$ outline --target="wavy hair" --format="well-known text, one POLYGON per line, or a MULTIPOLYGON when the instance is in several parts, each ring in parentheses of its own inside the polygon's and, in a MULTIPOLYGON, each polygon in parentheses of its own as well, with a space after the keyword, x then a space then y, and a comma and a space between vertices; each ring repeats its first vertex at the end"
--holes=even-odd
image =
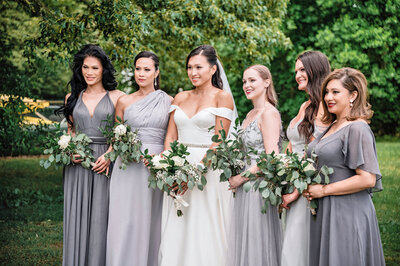
POLYGON ((331 71, 330 63, 326 55, 318 51, 305 51, 298 56, 296 60, 300 60, 304 67, 307 75, 308 81, 306 88, 307 90, 307 94, 309 95, 310 103, 305 110, 305 114, 303 119, 299 125, 298 129, 301 136, 303 136, 306 140, 308 142, 314 132, 314 121, 317 115, 320 102, 321 102, 321 87, 322 83, 325 78, 331 71))
POLYGON ((81 92, 87 88, 87 83, 86 83, 82 73, 82 69, 83 63, 85 58, 90 56, 95 57, 100 60, 103 69, 102 78, 102 84, 105 90, 110 91, 115 89, 118 84, 115 78, 115 69, 111 62, 109 58, 106 54, 99 46, 91 44, 87 44, 80 50, 74 55, 73 63, 71 68, 73 73, 71 79, 66 86, 71 86, 71 94, 66 103, 55 112, 58 114, 62 113, 65 117, 69 125, 73 128, 73 121, 71 120, 72 114, 78 98, 81 92))
POLYGON ((186 63, 186 70, 188 67, 188 63, 191 57, 198 55, 204 55, 211 66, 212 68, 215 64, 217 68, 215 73, 213 74, 212 79, 211 81, 213 86, 219 88, 219 89, 223 89, 223 83, 220 74, 220 70, 217 62, 218 60, 218 56, 216 51, 214 47, 209 45, 202 45, 198 47, 191 51, 187 58, 186 63))
MULTIPOLYGON (((358 93, 356 98, 354 101, 346 120, 353 121, 360 118, 365 120, 369 123, 371 118, 373 115, 373 111, 369 102, 368 101, 368 96, 367 81, 364 75, 358 70, 351 68, 344 68, 340 69, 337 69, 331 73, 327 76, 322 85, 321 93, 323 100, 326 94, 326 88, 328 83, 333 80, 339 80, 345 89, 346 89, 351 93, 355 91, 358 93)), ((336 120, 336 114, 329 113, 327 105, 325 101, 323 101, 324 114, 322 122, 331 123, 336 120)))
MULTIPOLYGON (((138 59, 143 58, 149 58, 153 60, 155 67, 156 72, 159 68, 159 59, 155 53, 148 51, 143 51, 136 55, 136 56, 134 60, 134 64, 136 67, 136 63, 138 59)), ((154 80, 154 86, 155 90, 156 90, 160 89, 160 72, 157 77, 154 80)))

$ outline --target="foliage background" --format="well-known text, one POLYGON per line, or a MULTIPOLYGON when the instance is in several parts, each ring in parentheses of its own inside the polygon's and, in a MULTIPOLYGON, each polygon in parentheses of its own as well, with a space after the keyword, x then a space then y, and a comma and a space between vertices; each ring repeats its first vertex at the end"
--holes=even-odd
MULTIPOLYGON (((261 63, 270 67, 279 97, 279 107, 285 127, 296 114, 301 103, 307 99, 305 93, 298 92, 293 70, 296 57, 302 51, 311 49, 323 51, 330 59, 332 68, 349 67, 360 69, 369 80, 370 98, 375 113, 371 126, 377 135, 399 135, 400 123, 399 91, 400 77, 396 72, 400 64, 400 29, 399 25, 400 11, 400 0, 369 0, 365 1, 345 0, 227 0, 178 0, 174 1, 154 0, 131 1, 127 0, 95 0, 91 1, 61 0, 1 1, 0 31, 1 35, 0 70, 0 93, 36 98, 61 100, 68 91, 66 85, 71 75, 69 65, 75 52, 86 43, 98 43, 111 58, 118 72, 119 90, 131 91, 130 80, 124 73, 133 69, 133 58, 140 50, 150 50, 159 55, 163 89, 174 96, 180 89, 192 89, 184 67, 187 54, 198 45, 207 43, 216 47, 230 82, 241 119, 251 107, 242 92, 241 78, 243 70, 252 64, 261 63)), ((0 109, 0 140, 2 144, 0 155, 33 153, 29 142, 24 149, 16 147, 32 137, 21 129, 21 121, 17 111, 25 107, 17 96, 13 103, 0 109), (10 143, 13 137, 16 141, 10 143)))

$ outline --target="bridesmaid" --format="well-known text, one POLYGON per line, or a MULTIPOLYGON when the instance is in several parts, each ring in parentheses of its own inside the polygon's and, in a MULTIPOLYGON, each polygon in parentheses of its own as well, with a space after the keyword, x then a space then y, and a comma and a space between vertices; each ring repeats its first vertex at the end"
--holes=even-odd
MULTIPOLYGON (((228 251, 228 261, 227 265, 232 266, 275 266, 280 265, 281 247, 281 224, 278 217, 278 212, 276 207, 269 206, 266 214, 261 213, 264 202, 259 192, 251 190, 246 193, 241 185, 249 180, 241 175, 237 175, 230 178, 230 189, 237 189, 234 205, 232 227, 228 251)), ((268 153, 274 152, 279 153, 281 141, 280 135, 281 129, 281 120, 279 112, 276 108, 277 102, 277 97, 274 88, 271 74, 268 68, 262 65, 253 65, 246 69, 243 74, 243 89, 247 98, 252 101, 254 107, 247 115, 242 125, 243 133, 242 137, 246 148, 252 148, 256 150, 260 153, 264 151, 268 153)), ((256 164, 256 155, 252 155, 252 165, 246 169, 253 173, 257 172, 258 168, 256 164)))
MULTIPOLYGON (((321 134, 325 130, 327 125, 322 122, 323 109, 321 101, 320 91, 321 85, 324 79, 330 72, 330 65, 328 59, 323 53, 316 51, 306 51, 299 55, 296 61, 295 68, 295 78, 298 85, 298 89, 306 92, 309 96, 309 100, 302 104, 296 117, 293 118, 288 127, 287 132, 287 136, 289 140, 288 148, 290 152, 295 152, 302 156, 304 155, 306 145, 321 134)), ((308 204, 306 199, 299 197, 299 193, 296 189, 293 193, 284 195, 282 207, 287 208, 286 223, 282 252, 282 266, 290 266, 295 265, 304 266, 308 266, 309 231, 304 229, 309 227, 310 219, 310 210, 307 208, 308 204)))
MULTIPOLYGON (((135 265, 139 266, 158 265, 157 261, 160 241, 161 227, 162 201, 163 196, 160 190, 153 190, 148 187, 148 180, 149 172, 142 162, 129 164, 126 170, 119 169, 121 161, 119 157, 113 169, 110 187, 110 201, 109 224, 107 238, 107 265, 135 265)), ((142 142, 142 150, 147 149, 153 154, 162 152, 165 135, 169 117, 169 110, 172 98, 160 89, 159 60, 155 54, 147 51, 142 51, 134 58, 135 70, 135 80, 139 88, 136 92, 119 98, 116 108, 116 115, 127 121, 133 130, 138 129, 139 137, 142 142)))
POLYGON ((367 81, 362 73, 357 70, 348 68, 334 70, 323 82, 322 91, 324 114, 323 121, 332 124, 325 132, 309 145, 308 157, 313 149, 318 156, 318 165, 326 165, 333 168, 334 172, 330 177, 330 183, 326 185, 311 185, 303 195, 310 199, 318 199, 318 207, 316 219, 311 219, 310 232, 310 265, 385 265, 377 218, 371 196, 372 191, 382 191, 381 176, 377 158, 375 140, 368 123, 373 114, 371 107, 367 100, 367 81))
POLYGON ((73 133, 80 132, 87 134, 93 141, 90 145, 97 159, 91 171, 79 165, 79 159, 74 161, 75 165, 65 166, 63 175, 64 189, 64 216, 63 265, 105 265, 106 235, 108 219, 109 189, 109 179, 101 173, 109 173, 110 161, 103 158, 109 147, 99 128, 105 126, 106 115, 114 115, 114 107, 118 99, 124 93, 115 89, 117 85, 114 76, 115 70, 110 60, 102 49, 95 45, 86 45, 74 56, 73 75, 69 83, 72 92, 66 96, 65 105, 60 108, 68 122, 68 131, 73 133))

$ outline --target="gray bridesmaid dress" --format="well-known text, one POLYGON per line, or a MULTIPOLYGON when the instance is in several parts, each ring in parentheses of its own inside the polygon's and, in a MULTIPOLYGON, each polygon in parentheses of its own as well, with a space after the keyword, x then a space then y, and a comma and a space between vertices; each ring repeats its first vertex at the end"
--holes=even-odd
MULTIPOLYGON (((290 204, 290 209, 286 210, 286 216, 282 250, 281 266, 290 266, 294 265, 299 266, 309 266, 309 229, 308 231, 311 216, 308 202, 304 197, 300 196, 298 199, 290 204)), ((306 145, 306 140, 299 132, 298 127, 303 120, 301 119, 291 127, 293 119, 289 124, 287 131, 287 136, 292 146, 292 152, 298 153, 302 157, 304 156, 306 145)), ((317 125, 314 121, 314 131, 313 136, 316 138, 322 134, 326 129, 327 127, 317 125)))
MULTIPOLYGON (((156 266, 157 262, 161 235, 161 220, 163 195, 160 190, 154 190, 148 187, 148 180, 149 172, 142 162, 129 164, 125 171, 119 168, 121 161, 118 157, 111 176, 110 193, 110 206, 107 245, 107 265, 115 265, 156 266)), ((171 101, 169 96, 160 90, 151 93, 144 98, 127 107, 124 113, 124 118, 133 130, 138 129, 139 137, 142 142, 142 149, 148 149, 150 154, 158 154, 164 150, 164 141, 169 118, 169 112, 171 101)))
MULTIPOLYGON (((277 206, 270 206, 265 214, 261 213, 261 209, 264 204, 260 193, 252 189, 248 192, 243 191, 243 186, 237 187, 236 195, 234 202, 233 218, 230 233, 228 247, 227 265, 232 266, 276 266, 280 265, 281 248, 282 244, 281 227, 281 223, 279 219, 277 206)), ((259 153, 265 151, 263 141, 262 134, 257 124, 258 117, 245 128, 242 136, 245 146, 253 148, 259 153)), ((251 155, 251 165, 256 164, 256 155, 251 155)))
POLYGON ((359 168, 370 173, 376 174, 377 181, 374 188, 350 194, 338 196, 329 196, 318 199, 317 217, 312 217, 310 223, 310 265, 325 265, 329 266, 344 265, 351 265, 374 266, 385 265, 383 252, 375 209, 371 197, 371 193, 382 190, 381 177, 376 152, 374 136, 369 126, 364 122, 356 121, 342 128, 325 138, 321 135, 309 145, 308 156, 313 149, 318 156, 318 166, 326 165, 333 168, 334 172, 330 177, 330 183, 336 182, 347 179, 356 174, 355 169, 359 168))
MULTIPOLYGON (((106 243, 108 216, 109 194, 109 179, 105 176, 84 168, 80 164, 65 166, 63 175, 64 189, 64 218, 63 261, 63 265, 95 265, 93 266, 105 265, 106 243)), ((91 117, 87 108, 83 102, 81 92, 73 111, 73 118, 76 131, 87 134, 93 141, 90 145, 93 150, 93 154, 96 159, 107 151, 108 145, 99 128, 105 127, 107 115, 114 115, 114 106, 107 91, 106 95, 100 100, 95 109, 93 117, 91 117)))

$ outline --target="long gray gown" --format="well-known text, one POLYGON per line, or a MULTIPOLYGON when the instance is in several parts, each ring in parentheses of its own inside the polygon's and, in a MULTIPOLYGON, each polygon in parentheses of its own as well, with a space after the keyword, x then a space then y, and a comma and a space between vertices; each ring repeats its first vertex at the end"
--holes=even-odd
MULTIPOLYGON (((298 199, 290 204, 290 209, 286 210, 286 215, 285 226, 282 249, 281 266, 290 266, 294 265, 299 266, 309 266, 309 236, 310 212, 308 201, 304 197, 300 196, 298 199)), ((302 157, 304 156, 306 145, 306 140, 299 132, 298 127, 303 120, 301 119, 293 125, 291 121, 287 130, 287 136, 292 146, 292 152, 296 152, 302 157)), ((328 127, 318 126, 314 121, 314 131, 313 136, 316 138, 322 134, 326 129, 328 127)))
POLYGON ((382 190, 381 177, 376 152, 374 136, 369 126, 364 122, 356 121, 342 128, 325 138, 321 135, 309 145, 308 156, 313 149, 318 156, 318 166, 326 165, 333 168, 334 172, 330 177, 330 183, 336 182, 347 179, 356 174, 355 169, 360 169, 376 175, 377 181, 374 189, 368 189, 355 193, 338 196, 329 196, 318 199, 317 217, 312 217, 310 223, 310 265, 324 265, 328 266, 345 265, 374 266, 385 265, 383 252, 375 209, 371 197, 371 192, 382 190))
MULTIPOLYGON (((244 191, 241 185, 237 190, 234 205, 232 225, 229 238, 227 262, 227 266, 276 266, 280 265, 281 248, 282 244, 281 227, 281 223, 279 219, 277 207, 270 205, 266 214, 260 213, 264 203, 259 192, 252 189, 248 192, 244 191)), ((253 148, 259 153, 265 151, 263 141, 262 134, 257 124, 258 117, 246 127, 242 135, 245 146, 253 148)), ((256 155, 251 155, 251 166, 246 167, 249 168, 256 163, 256 155)))
MULTIPOLYGON (((107 265, 118 265, 153 266, 157 265, 159 247, 160 243, 163 194, 159 189, 154 190, 148 187, 149 172, 142 162, 138 163, 130 163, 125 170, 119 169, 121 161, 119 157, 114 166, 111 178, 109 222, 107 242, 107 265)), ((171 101, 168 95, 160 90, 151 93, 144 98, 127 107, 124 113, 124 118, 133 130, 138 129, 139 137, 142 142, 142 149, 148 149, 150 154, 157 154, 163 151, 165 136, 169 118, 169 112, 171 101)))
MULTIPOLYGON (((106 240, 108 217, 109 193, 109 179, 105 176, 84 168, 79 165, 71 165, 64 168, 64 222, 63 261, 63 265, 95 265, 93 266, 105 265, 106 240)), ((93 154, 96 159, 101 155, 105 153, 108 148, 106 141, 98 127, 105 127, 105 120, 109 114, 114 116, 114 106, 108 91, 97 105, 93 117, 91 117, 87 108, 83 102, 81 92, 73 111, 73 118, 76 131, 87 134, 93 141, 90 146, 93 150, 93 154)))

